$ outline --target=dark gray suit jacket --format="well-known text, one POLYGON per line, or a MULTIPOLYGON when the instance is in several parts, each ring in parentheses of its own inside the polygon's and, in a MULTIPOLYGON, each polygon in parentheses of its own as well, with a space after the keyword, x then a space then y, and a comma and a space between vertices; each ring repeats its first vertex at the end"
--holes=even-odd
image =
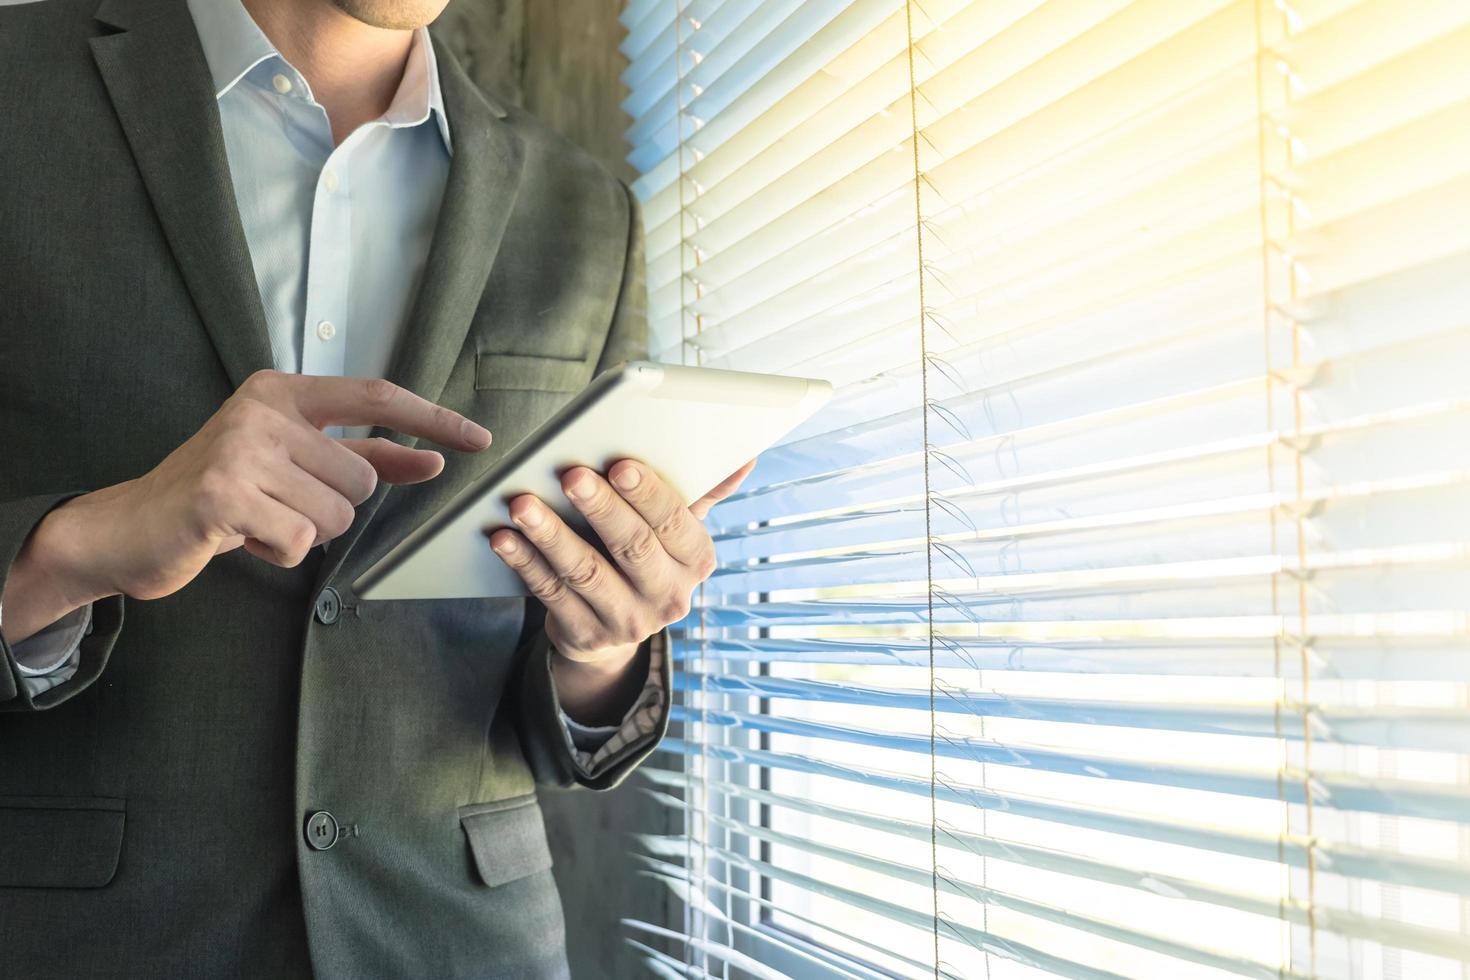
MULTIPOLYGON (((645 330, 639 223, 628 190, 572 146, 478 92, 447 48, 437 48, 454 150, 448 186, 420 293, 390 377, 489 426, 496 448, 474 457, 450 453, 445 473, 422 487, 378 488, 348 533, 295 569, 281 570, 237 551, 216 559, 189 587, 162 601, 101 601, 75 679, 32 699, 24 691, 9 647, 0 666, 0 973, 15 977, 549 977, 565 973, 562 919, 535 792, 536 782, 613 786, 649 752, 664 726, 592 780, 578 775, 560 724, 537 612, 521 600, 356 603, 347 583, 609 364, 642 353, 645 330), (303 826, 324 809, 344 828, 330 850, 310 848, 303 826), (341 592, 345 611, 329 625, 312 614, 325 586, 341 592)), ((140 476, 192 435, 251 371, 271 366, 265 322, 234 200, 210 78, 184 0, 49 0, 0 8, 0 584, 31 527, 68 496, 140 476)))

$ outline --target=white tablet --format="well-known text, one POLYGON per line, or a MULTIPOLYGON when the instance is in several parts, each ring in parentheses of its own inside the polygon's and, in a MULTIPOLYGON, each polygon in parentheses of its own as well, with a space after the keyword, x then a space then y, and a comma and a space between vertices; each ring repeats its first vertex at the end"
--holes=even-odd
POLYGON ((559 475, 580 464, 604 473, 619 458, 642 460, 691 503, 814 413, 831 396, 831 384, 819 380, 632 361, 604 372, 570 402, 353 582, 354 593, 361 599, 469 598, 525 595, 522 581, 492 552, 483 531, 509 525, 508 504, 517 494, 534 493, 589 540, 598 540, 562 492, 559 475))

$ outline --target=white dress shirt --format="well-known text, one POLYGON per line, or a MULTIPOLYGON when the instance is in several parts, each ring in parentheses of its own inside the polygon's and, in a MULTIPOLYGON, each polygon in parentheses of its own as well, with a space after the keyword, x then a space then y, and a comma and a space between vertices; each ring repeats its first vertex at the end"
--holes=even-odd
MULTIPOLYGON (((434 52, 426 28, 415 31, 402 80, 385 114, 358 127, 335 147, 326 110, 314 100, 307 81, 275 48, 238 0, 187 0, 213 81, 236 200, 263 305, 276 370, 322 376, 383 377, 401 336, 424 269, 453 151, 434 52)), ((33 695, 70 679, 80 663, 79 643, 91 628, 91 606, 76 611, 13 648, 26 686, 33 695)), ((659 717, 663 696, 659 681, 667 665, 662 643, 654 643, 648 686, 621 726, 592 728, 563 717, 574 756, 589 771, 621 746, 646 734, 659 717)))

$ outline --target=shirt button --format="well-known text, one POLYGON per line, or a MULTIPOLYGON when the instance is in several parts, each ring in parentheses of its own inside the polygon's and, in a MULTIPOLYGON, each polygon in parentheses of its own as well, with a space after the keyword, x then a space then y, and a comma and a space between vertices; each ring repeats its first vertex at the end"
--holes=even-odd
POLYGON ((284 95, 290 92, 293 87, 291 80, 283 74, 275 74, 272 80, 273 86, 277 92, 284 95))
POLYGON ((323 320, 317 325, 316 332, 320 340, 324 342, 332 340, 336 334, 336 327, 329 321, 323 320))
POLYGON ((324 187, 328 193, 336 193, 340 185, 339 179, 334 170, 328 169, 324 171, 322 179, 324 187))
POLYGON ((339 826, 332 814, 326 811, 316 811, 308 817, 305 827, 305 835, 308 845, 316 850, 323 851, 331 848, 337 842, 339 831, 339 826))
POLYGON ((339 593, 333 588, 329 586, 324 588, 317 598, 314 608, 314 616, 322 625, 332 625, 338 620, 341 610, 341 602, 339 593))

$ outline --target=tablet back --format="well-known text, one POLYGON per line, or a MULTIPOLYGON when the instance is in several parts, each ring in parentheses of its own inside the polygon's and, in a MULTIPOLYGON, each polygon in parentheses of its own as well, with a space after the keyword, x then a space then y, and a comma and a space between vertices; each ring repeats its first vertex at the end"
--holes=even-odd
POLYGON ((491 551, 482 530, 508 525, 508 501, 526 491, 537 495, 579 531, 591 537, 591 531, 565 498, 558 478, 568 467, 585 465, 602 472, 621 458, 641 459, 691 503, 807 418, 830 397, 832 388, 826 381, 633 361, 607 371, 481 477, 354 581, 353 590, 362 599, 461 598, 524 595, 521 580, 491 551))

